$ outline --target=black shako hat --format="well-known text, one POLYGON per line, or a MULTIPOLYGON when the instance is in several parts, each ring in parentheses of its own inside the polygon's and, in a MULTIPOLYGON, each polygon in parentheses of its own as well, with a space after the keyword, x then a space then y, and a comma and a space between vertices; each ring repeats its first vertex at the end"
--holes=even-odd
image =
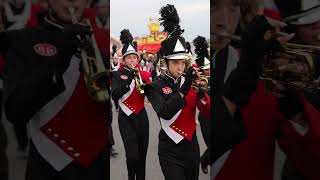
POLYGON ((133 38, 131 34, 128 29, 125 29, 120 32, 120 41, 121 41, 123 45, 122 50, 122 56, 124 60, 125 56, 129 55, 130 54, 136 54, 138 56, 137 48, 135 43, 133 43, 133 38))
POLYGON ((160 9, 160 16, 161 14, 160 23, 164 28, 163 31, 167 33, 167 38, 161 43, 161 47, 159 51, 159 53, 162 59, 168 59, 166 60, 175 59, 184 60, 188 58, 188 54, 186 48, 186 44, 185 39, 180 35, 185 31, 180 28, 179 24, 180 20, 176 9, 173 5, 166 4, 168 5, 164 6, 160 9))
POLYGON ((209 56, 208 49, 209 45, 205 38, 206 37, 198 36, 193 40, 193 44, 195 47, 195 52, 197 55, 197 59, 195 61, 198 67, 202 69, 209 69, 210 67, 210 61, 208 60, 209 56))

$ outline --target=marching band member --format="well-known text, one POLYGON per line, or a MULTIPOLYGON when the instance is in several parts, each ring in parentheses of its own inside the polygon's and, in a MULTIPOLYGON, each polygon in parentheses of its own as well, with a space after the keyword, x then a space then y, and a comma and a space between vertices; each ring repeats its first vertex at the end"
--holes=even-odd
POLYGON ((183 31, 180 27, 179 22, 179 18, 176 10, 173 5, 167 5, 161 8, 160 12, 163 22, 161 23, 164 27, 164 31, 168 32, 168 38, 161 43, 161 47, 159 51, 160 56, 164 59, 167 66, 166 74, 158 80, 154 81, 151 85, 147 87, 147 96, 159 118, 162 127, 159 133, 159 139, 158 152, 160 164, 163 173, 166 180, 197 180, 199 175, 199 165, 200 157, 199 146, 195 131, 196 127, 195 115, 196 107, 208 117, 210 113, 210 100, 208 95, 203 91, 196 91, 191 88, 193 79, 195 75, 195 69, 192 67, 188 68, 184 77, 182 76, 185 68, 185 62, 189 57, 186 51, 185 39, 181 35, 183 31))
MULTIPOLYGON (((320 18, 317 13, 312 13, 307 9, 314 9, 319 8, 320 4, 318 0, 301 0, 297 1, 296 0, 291 9, 287 7, 287 3, 293 2, 286 0, 274 0, 275 4, 279 10, 279 14, 284 22, 288 24, 287 33, 295 33, 295 37, 292 40, 293 43, 316 46, 320 46, 320 18), (300 14, 305 11, 308 12, 306 16, 300 14), (293 16, 297 16, 296 18, 292 18, 293 16)), ((284 165, 283 172, 282 176, 283 180, 298 179, 305 179, 306 177, 301 174, 298 170, 298 168, 287 159, 284 165)), ((319 94, 315 96, 309 93, 308 96, 313 96, 309 100, 319 111, 320 105, 320 98, 319 94)), ((320 56, 318 55, 314 64, 316 72, 316 76, 320 78, 320 56)))
MULTIPOLYGON (((198 36, 193 41, 193 43, 195 47, 195 52, 197 55, 197 59, 195 60, 197 68, 199 68, 199 71, 201 71, 202 75, 210 76, 210 65, 208 48, 209 46, 205 38, 206 37, 198 36)), ((201 157, 201 167, 202 171, 206 174, 208 173, 208 168, 206 167, 210 165, 209 149, 210 133, 210 127, 209 120, 207 119, 199 112, 198 116, 198 120, 200 124, 201 129, 204 140, 207 147, 206 151, 205 151, 201 157)), ((210 94, 210 91, 206 93, 210 94)))
POLYGON ((49 14, 38 27, 14 31, 10 31, 0 34, 1 42, 0 51, 5 57, 4 81, 5 85, 5 113, 8 120, 14 124, 29 124, 31 137, 31 141, 26 172, 26 180, 33 180, 88 179, 109 179, 109 157, 105 155, 107 151, 109 106, 104 103, 96 103, 89 95, 86 86, 83 72, 79 71, 81 63, 76 52, 80 45, 78 36, 85 36, 90 34, 89 28, 82 24, 72 24, 73 17, 68 8, 74 8, 74 16, 81 21, 83 12, 86 6, 87 0, 49 0, 49 14))
POLYGON ((137 81, 134 79, 140 76, 145 83, 150 83, 150 72, 140 71, 138 67, 139 57, 135 44, 133 42, 133 38, 129 30, 125 29, 121 32, 120 39, 123 44, 122 52, 123 62, 123 68, 113 72, 112 86, 111 87, 112 97, 114 101, 119 107, 119 112, 118 116, 120 133, 124 144, 127 159, 128 179, 131 180, 144 180, 145 178, 146 159, 149 137, 149 123, 147 114, 144 105, 145 94, 137 90, 137 81))
MULTIPOLYGON (((112 114, 111 115, 109 130, 109 142, 110 156, 112 157, 116 157, 118 154, 113 147, 115 144, 113 133, 112 123, 113 119, 112 114)), ((118 46, 114 45, 112 46, 111 59, 110 57, 111 70, 114 71, 118 71, 120 64, 121 63, 117 62, 118 58, 117 53, 117 47, 118 46)), ((115 109, 118 110, 119 106, 118 108, 117 103, 114 103, 115 105, 115 109)), ((110 104, 110 109, 112 109, 113 102, 112 104, 111 102, 110 104)), ((111 87, 110 88, 111 90, 111 87)))
POLYGON ((111 65, 111 69, 112 71, 116 71, 119 70, 120 66, 120 62, 118 62, 117 46, 115 45, 113 45, 112 48, 111 59, 111 63, 110 61, 111 65))

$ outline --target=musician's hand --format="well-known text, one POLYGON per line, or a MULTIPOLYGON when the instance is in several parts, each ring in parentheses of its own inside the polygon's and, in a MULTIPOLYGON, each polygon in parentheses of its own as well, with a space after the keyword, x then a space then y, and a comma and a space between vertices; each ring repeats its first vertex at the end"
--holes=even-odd
POLYGON ((180 89, 180 92, 185 95, 187 95, 187 94, 189 91, 191 87, 193 78, 197 75, 196 74, 194 67, 189 67, 186 72, 185 77, 185 81, 182 85, 180 89))
POLYGON ((285 42, 293 38, 294 34, 292 34, 286 37, 279 37, 275 36, 275 33, 278 33, 279 29, 285 26, 285 24, 278 21, 272 20, 263 16, 256 16, 251 22, 244 31, 242 35, 241 46, 242 47, 240 59, 237 68, 232 72, 227 81, 225 87, 225 91, 224 96, 228 99, 234 103, 239 106, 245 106, 249 101, 251 94, 255 91, 262 65, 264 61, 265 55, 269 52, 278 48, 280 44, 285 42))

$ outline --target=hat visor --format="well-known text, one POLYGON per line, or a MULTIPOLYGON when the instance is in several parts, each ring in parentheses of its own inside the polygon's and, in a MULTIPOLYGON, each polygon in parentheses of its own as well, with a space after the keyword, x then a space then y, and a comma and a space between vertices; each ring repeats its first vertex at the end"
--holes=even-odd
POLYGON ((287 18, 289 24, 298 25, 303 25, 312 24, 316 22, 320 21, 320 4, 319 6, 309 11, 305 12, 300 15, 299 14, 295 16, 296 18, 293 16, 292 20, 288 20, 291 18, 287 18))
POLYGON ((182 54, 177 54, 166 56, 165 55, 164 59, 171 60, 184 60, 189 58, 188 54, 184 53, 180 53, 182 54))
POLYGON ((129 51, 127 52, 122 56, 123 58, 128 55, 133 54, 137 55, 138 56, 139 56, 138 52, 134 51, 129 51))

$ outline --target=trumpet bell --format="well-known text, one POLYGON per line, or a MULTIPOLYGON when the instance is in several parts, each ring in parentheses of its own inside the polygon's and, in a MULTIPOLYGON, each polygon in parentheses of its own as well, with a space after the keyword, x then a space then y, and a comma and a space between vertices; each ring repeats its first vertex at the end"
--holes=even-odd
POLYGON ((279 50, 272 52, 266 56, 265 64, 264 62, 261 73, 259 78, 266 81, 267 91, 272 91, 274 82, 290 87, 299 91, 306 91, 310 92, 320 90, 320 84, 318 79, 316 79, 316 72, 314 64, 316 54, 320 54, 320 47, 295 44, 288 43, 283 45, 279 50), (276 53, 281 53, 281 57, 288 57, 288 62, 284 67, 295 67, 299 64, 303 64, 304 70, 295 70, 293 71, 288 68, 283 68, 276 64, 273 59, 276 53))
MULTIPOLYGON (((106 102, 109 98, 109 94, 107 84, 108 80, 110 76, 110 70, 106 70, 105 64, 95 38, 93 34, 83 37, 77 36, 77 38, 85 43, 83 47, 80 48, 81 56, 81 63, 82 67, 83 75, 88 91, 89 96, 95 101, 100 102, 106 102)), ((72 19, 72 23, 75 24, 79 23, 75 14, 73 6, 69 10, 72 19)), ((89 20, 86 20, 86 24, 92 29, 92 27, 89 20)))
POLYGON ((107 84, 109 76, 107 73, 98 73, 91 77, 90 78, 87 83, 88 83, 87 87, 88 87, 89 94, 91 98, 98 102, 104 102, 108 99, 109 99, 108 85, 107 84))

